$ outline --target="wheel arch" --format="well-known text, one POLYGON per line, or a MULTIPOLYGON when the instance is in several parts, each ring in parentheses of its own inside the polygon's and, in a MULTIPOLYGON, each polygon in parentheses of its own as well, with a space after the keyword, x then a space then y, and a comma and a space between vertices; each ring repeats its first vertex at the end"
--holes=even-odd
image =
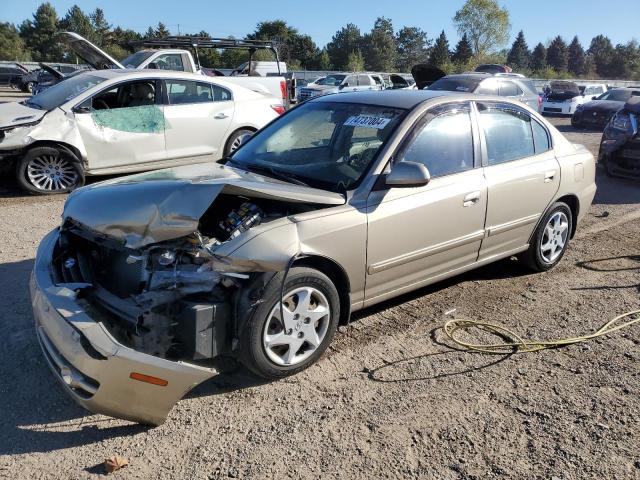
POLYGON ((25 153, 30 150, 34 148, 45 147, 55 148, 59 148, 74 156, 73 157, 84 167, 85 166, 82 160, 82 156, 80 152, 77 148, 72 145, 68 144, 64 142, 57 141, 41 140, 36 140, 27 147, 24 151, 25 153))
POLYGON ((559 198, 553 202, 561 202, 566 204, 570 208, 572 215, 571 235, 570 238, 574 237, 577 229, 578 217, 580 211, 580 207, 579 200, 577 196, 573 194, 569 194, 563 196, 559 198))
POLYGON ((230 144, 231 139, 236 132, 243 130, 248 130, 254 133, 258 131, 258 128, 255 127, 251 125, 243 125, 245 126, 241 126, 237 127, 229 133, 225 141, 224 145, 224 149, 225 153, 228 149, 230 144))
POLYGON ((316 254, 312 254, 301 258, 295 261, 292 266, 312 268, 321 272, 329 277, 334 284, 338 293, 340 301, 340 315, 339 324, 344 325, 348 323, 351 311, 350 291, 351 293, 349 277, 342 266, 334 260, 324 256, 316 254))

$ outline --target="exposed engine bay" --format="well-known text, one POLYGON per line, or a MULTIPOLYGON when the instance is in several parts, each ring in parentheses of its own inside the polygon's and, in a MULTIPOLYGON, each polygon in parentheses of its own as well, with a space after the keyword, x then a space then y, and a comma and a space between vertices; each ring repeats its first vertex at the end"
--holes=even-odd
POLYGON ((317 205, 220 194, 201 217, 197 230, 189 235, 132 249, 112 237, 94 231, 69 218, 63 224, 54 257, 53 267, 56 283, 75 284, 80 304, 95 318, 104 324, 118 341, 139 351, 163 358, 207 364, 212 359, 230 351, 233 341, 233 327, 240 291, 266 272, 231 265, 215 252, 229 242, 238 239, 252 229, 301 212, 317 209, 317 205))

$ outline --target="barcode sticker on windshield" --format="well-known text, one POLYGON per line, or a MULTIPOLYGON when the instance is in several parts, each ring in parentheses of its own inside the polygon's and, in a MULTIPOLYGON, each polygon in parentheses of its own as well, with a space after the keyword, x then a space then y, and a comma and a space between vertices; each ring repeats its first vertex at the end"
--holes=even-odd
POLYGON ((391 118, 363 115, 356 115, 348 118, 344 124, 346 126, 360 127, 367 128, 380 129, 384 129, 391 120, 391 118))

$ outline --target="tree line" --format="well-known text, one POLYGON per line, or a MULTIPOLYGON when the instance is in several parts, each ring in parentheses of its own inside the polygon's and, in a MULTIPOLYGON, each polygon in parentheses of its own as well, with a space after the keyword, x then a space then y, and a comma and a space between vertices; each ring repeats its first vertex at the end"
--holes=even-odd
MULTIPOLYGON (((363 32, 352 22, 338 30, 326 46, 320 48, 309 35, 303 34, 283 20, 260 22, 245 38, 276 41, 281 59, 292 69, 356 71, 408 72, 414 64, 428 63, 450 73, 473 70, 480 63, 508 64, 517 72, 541 78, 567 78, 572 77, 640 79, 640 45, 635 40, 615 45, 606 35, 596 35, 585 50, 577 35, 568 43, 559 35, 546 44, 540 43, 530 50, 523 31, 519 32, 510 48, 506 48, 511 28, 508 9, 499 6, 496 0, 468 0, 452 19, 460 37, 452 49, 444 30, 433 39, 419 26, 404 26, 396 31, 390 18, 378 17, 370 31, 363 32)), ((40 5, 32 17, 17 26, 9 23, 0 23, 0 60, 75 61, 74 57, 54 40, 56 32, 68 30, 78 33, 117 59, 122 59, 135 51, 130 42, 170 36, 169 28, 161 22, 142 33, 109 24, 101 7, 88 14, 75 4, 61 18, 49 2, 40 5)), ((202 65, 206 67, 233 68, 248 59, 245 51, 204 49, 199 52, 202 65)), ((271 59, 268 52, 258 51, 255 59, 271 59)), ((182 34, 209 37, 208 31, 182 34)))

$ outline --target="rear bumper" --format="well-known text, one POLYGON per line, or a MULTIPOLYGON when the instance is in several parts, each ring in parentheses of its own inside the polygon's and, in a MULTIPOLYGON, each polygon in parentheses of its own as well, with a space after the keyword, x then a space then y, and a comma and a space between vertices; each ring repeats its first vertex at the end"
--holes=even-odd
POLYGON ((91 319, 76 300, 76 293, 71 289, 72 285, 53 285, 49 268, 53 249, 59 233, 55 229, 44 238, 38 250, 34 269, 31 276, 30 287, 37 337, 49 366, 68 394, 83 407, 93 412, 143 423, 158 425, 164 422, 169 411, 188 391, 203 381, 215 375, 215 370, 183 362, 175 362, 138 352, 118 342, 101 323, 91 319), (154 385, 129 378, 132 372, 167 380, 166 386, 154 385))
POLYGON ((543 102, 542 107, 542 113, 550 115, 571 115, 574 113, 575 107, 572 103, 558 102, 543 102))

